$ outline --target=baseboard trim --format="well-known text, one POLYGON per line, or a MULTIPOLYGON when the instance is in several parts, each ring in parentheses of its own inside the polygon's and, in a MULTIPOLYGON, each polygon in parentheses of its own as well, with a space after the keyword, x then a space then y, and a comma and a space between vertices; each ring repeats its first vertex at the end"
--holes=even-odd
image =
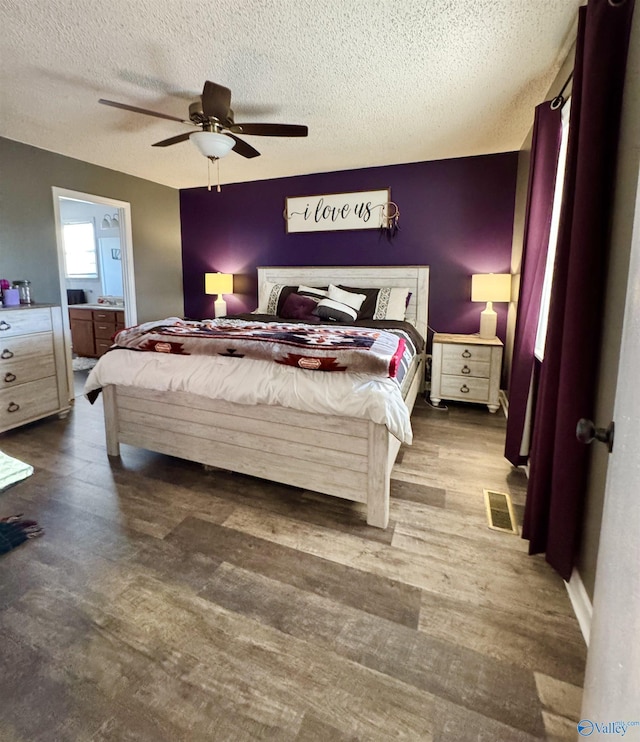
POLYGON ((508 409, 509 405, 508 398, 504 390, 499 390, 499 402, 504 412, 505 418, 508 418, 508 409))
POLYGON ((592 604, 580 576, 578 570, 574 568, 569 582, 564 581, 568 593, 571 604, 577 619, 587 647, 589 646, 589 641, 593 609, 592 604))
MULTIPOLYGON (((588 648, 592 617, 593 607, 578 571, 574 568, 569 582, 565 582, 566 589, 575 615, 577 619, 586 644, 588 648)), ((499 395, 499 401, 506 417, 508 418, 508 409, 509 405, 508 398, 504 390, 500 390, 499 395)), ((520 467, 524 469, 527 479, 529 478, 529 461, 520 467)))

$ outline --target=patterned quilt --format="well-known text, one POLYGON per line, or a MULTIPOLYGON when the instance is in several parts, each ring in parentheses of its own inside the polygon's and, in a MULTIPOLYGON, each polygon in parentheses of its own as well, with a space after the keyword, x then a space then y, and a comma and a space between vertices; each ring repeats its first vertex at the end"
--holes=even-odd
POLYGON ((265 360, 309 370, 330 372, 343 371, 368 373, 395 378, 405 347, 404 338, 382 330, 364 327, 255 322, 224 318, 199 322, 170 318, 157 322, 147 323, 123 330, 114 337, 115 347, 133 350, 184 355, 200 354, 265 360))

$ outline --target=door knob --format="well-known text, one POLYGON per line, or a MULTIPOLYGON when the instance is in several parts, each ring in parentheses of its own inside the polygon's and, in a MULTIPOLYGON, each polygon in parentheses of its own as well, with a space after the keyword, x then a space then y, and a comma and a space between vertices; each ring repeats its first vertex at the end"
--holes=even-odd
POLYGON ((596 428, 595 424, 590 420, 583 418, 578 421, 576 429, 576 437, 578 441, 584 444, 590 444, 595 440, 602 442, 607 444, 609 452, 612 453, 614 438, 614 422, 612 421, 607 428, 596 428))

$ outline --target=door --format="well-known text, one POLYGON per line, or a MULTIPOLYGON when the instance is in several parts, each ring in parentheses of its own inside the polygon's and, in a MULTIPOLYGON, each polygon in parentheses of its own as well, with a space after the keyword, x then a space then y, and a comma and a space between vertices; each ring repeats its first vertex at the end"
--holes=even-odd
MULTIPOLYGON (((119 248, 109 244, 109 257, 121 270, 122 289, 117 295, 122 295, 124 302, 125 323, 129 326, 137 324, 137 309, 136 304, 131 213, 130 203, 61 188, 53 186, 52 190, 55 214, 62 314, 63 318, 63 331, 67 358, 68 380, 70 396, 73 397, 74 383, 72 365, 72 346, 65 278, 65 262, 62 232, 61 201, 68 200, 84 202, 99 206, 112 215, 117 217, 117 227, 110 230, 118 238, 119 248)), ((111 286, 116 292, 120 287, 112 282, 111 286)), ((111 225, 114 221, 110 216, 111 225)))
MULTIPOLYGON (((640 552, 640 446, 638 442, 638 432, 640 421, 640 393, 637 380, 640 363, 640 186, 637 191, 626 303, 614 410, 615 438, 607 473, 604 507, 597 564, 591 631, 584 690, 582 716, 585 721, 581 734, 585 736, 599 724, 634 721, 638 723, 628 731, 640 732, 640 552)), ((606 426, 610 421, 598 421, 598 425, 606 426)))

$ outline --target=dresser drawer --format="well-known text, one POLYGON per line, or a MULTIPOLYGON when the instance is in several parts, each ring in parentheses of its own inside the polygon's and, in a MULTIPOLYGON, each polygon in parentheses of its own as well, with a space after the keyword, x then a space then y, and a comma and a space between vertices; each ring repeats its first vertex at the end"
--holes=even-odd
POLYGON ((466 376, 484 378, 490 378, 490 362, 478 361, 463 359, 448 359, 444 358, 442 364, 442 373, 446 375, 466 376))
POLYGON ((47 378, 19 385, 13 388, 0 390, 0 429, 6 429, 31 419, 35 419, 60 410, 57 381, 55 375, 47 378))
POLYGON ((42 355, 48 355, 53 353, 53 341, 51 333, 38 333, 38 334, 7 338, 0 337, 0 371, 4 373, 6 366, 21 360, 36 357, 42 355))
POLYGON ((478 402, 486 402, 489 398, 489 379, 476 378, 465 376, 451 376, 443 375, 441 378, 441 397, 448 399, 454 399, 478 402))
POLYGON ((4 342, 5 338, 32 333, 51 332, 52 328, 50 311, 46 308, 38 309, 13 310, 6 310, 0 311, 0 343, 4 342))
POLYGON ((452 344, 444 344, 442 347, 442 353, 443 361, 457 361, 461 360, 468 361, 472 361, 489 362, 491 357, 491 347, 474 345, 475 344, 462 344, 454 343, 452 344))
POLYGON ((16 387, 22 384, 55 375, 56 371, 55 361, 53 353, 35 357, 12 361, 3 361, 0 367, 0 389, 6 389, 12 387, 16 387))

